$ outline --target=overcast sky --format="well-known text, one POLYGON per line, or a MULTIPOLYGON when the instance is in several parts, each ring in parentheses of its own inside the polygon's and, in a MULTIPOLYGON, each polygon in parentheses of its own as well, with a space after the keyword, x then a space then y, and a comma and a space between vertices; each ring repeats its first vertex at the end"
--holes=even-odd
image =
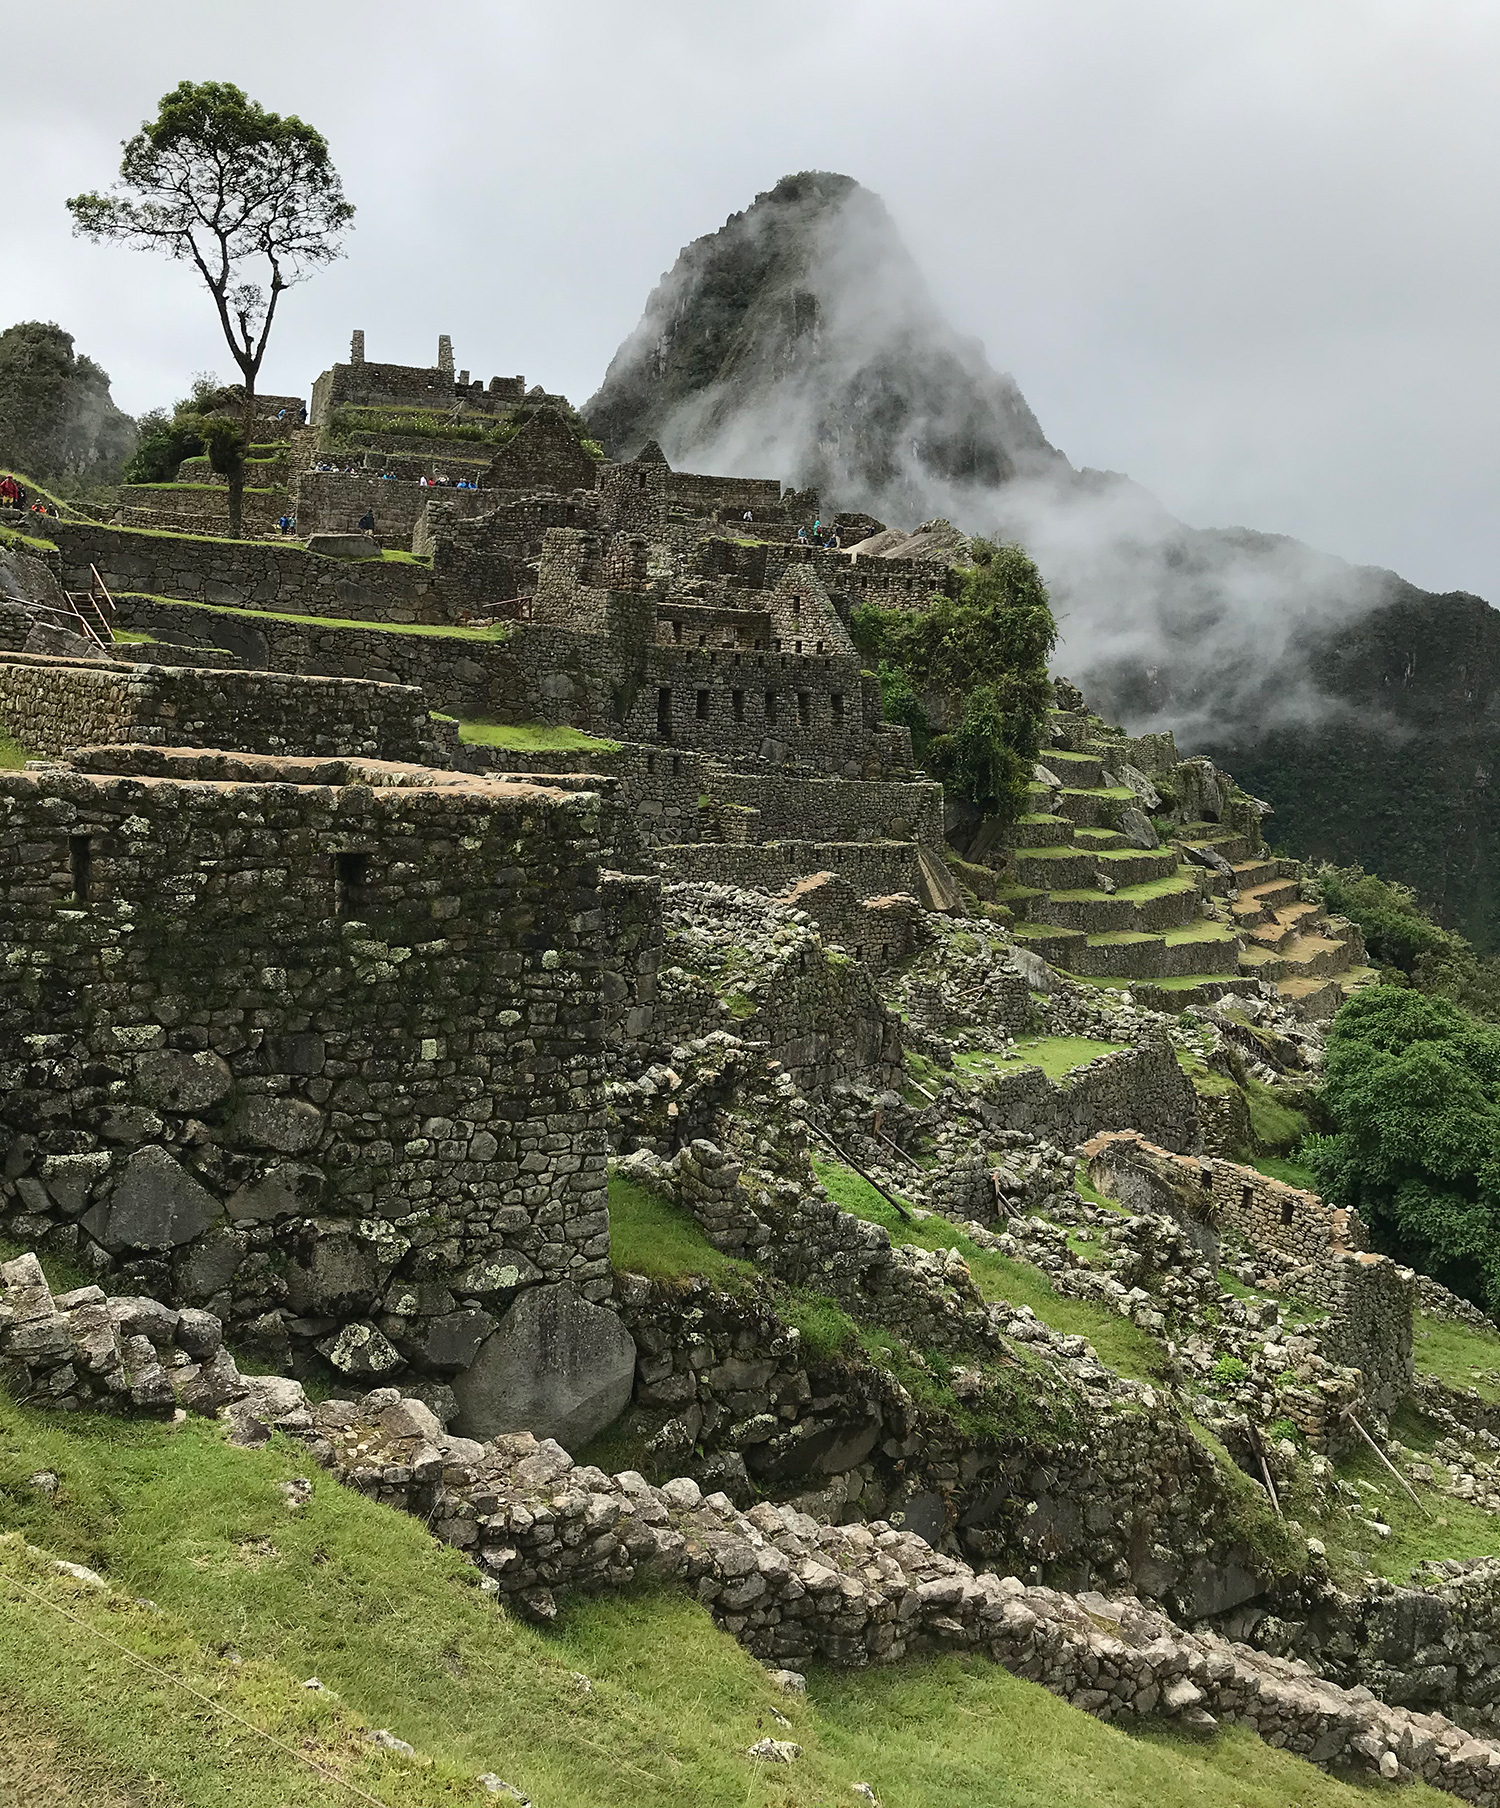
POLYGON ((180 78, 233 80, 273 110, 298 113, 324 131, 358 212, 346 259, 288 297, 261 382, 267 391, 303 392, 362 325, 371 359, 429 364, 440 330, 475 376, 517 372, 583 402, 676 251, 789 171, 815 166, 847 172, 882 194, 948 312, 1017 378, 1049 437, 1077 463, 1128 471, 1189 522, 1279 530, 1438 589, 1469 588, 1500 602, 1500 254, 1500 5, 1472 0, 762 0, 754 7, 715 0, 479 0, 449 8, 378 0, 258 0, 254 7, 74 0, 10 70, 0 108, 0 167, 8 173, 0 248, 0 320, 56 319, 112 374, 117 401, 133 413, 181 394, 194 370, 230 371, 206 297, 180 265, 72 240, 63 197, 114 177, 121 142, 180 78))

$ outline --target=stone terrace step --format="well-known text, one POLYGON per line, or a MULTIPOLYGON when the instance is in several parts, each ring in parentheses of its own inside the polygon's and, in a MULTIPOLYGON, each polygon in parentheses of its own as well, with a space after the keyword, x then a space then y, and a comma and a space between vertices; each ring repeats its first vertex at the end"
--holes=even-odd
MULTIPOLYGON (((1241 901, 1252 898, 1258 906, 1274 913, 1285 907, 1298 902, 1298 884, 1295 879, 1272 878, 1265 879, 1248 878, 1239 882, 1241 901)), ((1236 868, 1237 877, 1242 869, 1236 868)))
POLYGON ((1066 971, 1074 971, 1072 963, 1076 953, 1084 948, 1087 938, 1080 932, 1064 928, 1022 922, 1013 929, 1014 938, 1025 947, 1050 963, 1066 971))
POLYGON ((1069 787, 1089 788, 1099 786, 1103 762, 1094 755, 1069 751, 1058 748, 1047 748, 1039 756, 1039 763, 1049 769, 1069 787))
MULTIPOLYGON (((1133 886, 1178 875, 1180 866, 1174 849, 1151 851, 1127 848, 1120 849, 1101 849, 1096 856, 1096 870, 1116 879, 1121 886, 1133 886)), ((1197 889, 1196 877, 1183 872, 1183 879, 1197 889)))
POLYGON ((1063 847, 1072 843, 1075 831, 1072 823, 1063 817, 1039 812, 1020 816, 1005 830, 1005 845, 1013 848, 1026 847, 1063 847))
POLYGON ((1115 829, 1094 827, 1076 828, 1073 833, 1074 845, 1103 851, 1132 845, 1125 836, 1115 829))
POLYGON ((1099 933, 1118 930, 1152 933, 1185 927, 1198 920, 1199 892, 1191 878, 1123 887, 1113 894, 1094 888, 1052 891, 1047 898, 1034 904, 1029 913, 1032 920, 1099 933))
POLYGON ((1328 977, 1348 966, 1348 950, 1343 942, 1316 935, 1298 935, 1283 948, 1275 950, 1251 946, 1242 951, 1240 961, 1242 969, 1254 972, 1258 977, 1275 981, 1313 977, 1328 977))
POLYGON ((1052 890, 1091 886, 1100 857, 1092 852, 1069 845, 1058 847, 1031 847, 1016 849, 1008 869, 1018 884, 1052 890))
POLYGON ((1068 950, 1069 971, 1086 978, 1109 977, 1147 980, 1192 975, 1202 978, 1235 975, 1239 939, 1221 925, 1189 926, 1161 934, 1118 932, 1090 935, 1081 949, 1075 945, 1068 950))
POLYGON ((1232 864, 1244 861, 1251 857, 1252 849, 1248 838, 1240 834, 1219 833, 1212 825, 1191 825, 1182 833, 1173 836, 1174 841, 1202 849, 1211 847, 1232 864))
POLYGON ((1122 786, 1110 788, 1090 788, 1066 789, 1057 796, 1056 811, 1080 826, 1114 827, 1118 821, 1120 811, 1134 803, 1134 794, 1122 786))

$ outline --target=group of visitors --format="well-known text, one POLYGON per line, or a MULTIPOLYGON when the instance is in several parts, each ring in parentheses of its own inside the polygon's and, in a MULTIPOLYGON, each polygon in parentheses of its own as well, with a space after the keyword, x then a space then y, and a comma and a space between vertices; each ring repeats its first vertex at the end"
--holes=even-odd
POLYGON ((797 533, 797 543, 803 545, 811 544, 823 549, 834 550, 841 550, 841 539, 835 527, 830 527, 825 531, 820 519, 816 519, 810 534, 806 528, 799 527, 797 533))
POLYGON ((284 536, 290 535, 296 531, 297 519, 294 514, 284 514, 278 518, 277 527, 280 534, 284 536))
POLYGON ((419 487, 452 487, 457 489, 478 491, 479 486, 477 481, 462 478, 452 481, 446 474, 439 474, 430 479, 424 475, 419 479, 419 487))
MULTIPOLYGON (((306 426, 308 419, 308 411, 305 403, 299 403, 293 425, 306 426)), ((279 409, 275 418, 279 425, 285 425, 293 413, 284 407, 279 409)))
POLYGON ((7 474, 0 477, 0 507, 19 510, 25 508, 27 492, 14 478, 7 474))
POLYGON ((316 472, 321 473, 344 475, 365 475, 363 468, 350 464, 341 465, 335 462, 321 461, 314 467, 316 472))

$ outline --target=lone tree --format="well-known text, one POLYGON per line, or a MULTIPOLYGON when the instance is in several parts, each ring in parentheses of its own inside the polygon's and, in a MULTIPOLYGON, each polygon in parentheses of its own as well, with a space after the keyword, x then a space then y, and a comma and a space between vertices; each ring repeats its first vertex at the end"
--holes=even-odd
POLYGON ((213 298, 223 334, 242 376, 243 393, 239 456, 215 461, 228 477, 230 531, 241 531, 245 456, 252 438, 256 385, 281 292, 341 254, 340 236, 353 215, 323 136, 298 118, 269 113, 233 84, 184 82, 161 100, 159 114, 125 144, 118 183, 109 194, 88 193, 67 200, 78 233, 97 242, 114 240, 194 263, 213 298))

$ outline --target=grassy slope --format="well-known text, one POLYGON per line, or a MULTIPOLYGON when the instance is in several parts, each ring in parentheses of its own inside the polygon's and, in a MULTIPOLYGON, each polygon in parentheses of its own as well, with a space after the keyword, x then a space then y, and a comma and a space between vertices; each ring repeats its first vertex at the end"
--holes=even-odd
MULTIPOLYGON (((363 1764, 360 1780, 391 1807, 490 1800, 463 1779, 491 1769, 548 1808, 810 1808, 854 1800, 852 1784, 867 1781, 887 1808, 1061 1808, 1153 1802, 1161 1807, 1354 1808, 1356 1793, 1241 1735, 1205 1744, 1107 1729, 977 1657, 915 1662, 868 1674, 814 1674, 806 1703, 776 1695, 762 1671, 682 1593, 574 1601, 546 1634, 521 1625, 486 1601, 459 1556, 433 1543, 417 1520, 374 1505, 314 1472, 314 1497, 299 1515, 285 1509, 274 1483, 309 1471, 305 1451, 279 1441, 262 1453, 231 1450, 213 1426, 122 1425, 83 1416, 65 1422, 0 1404, 0 1514, 37 1544, 103 1571, 122 1589, 155 1600, 166 1616, 43 1584, 127 1644, 336 1762, 363 1764), (411 1742, 434 1767, 369 1752, 340 1707, 411 1742), (792 1767, 756 1765, 744 1753, 763 1734, 796 1740, 805 1753, 792 1767), (54 1502, 26 1482, 40 1467, 63 1477, 54 1502), (305 1695, 296 1685, 316 1673, 338 1699, 305 1695)), ((358 1799, 321 1782, 305 1790, 292 1766, 243 1732, 228 1732, 165 1685, 149 1686, 82 1633, 0 1585, 0 1790, 18 1774, 30 1792, 15 1799, 75 1808, 270 1808, 358 1799), (81 1767, 105 1759, 102 1784, 81 1767)), ((8 1546, 0 1574, 25 1561, 8 1546)))
POLYGON ((1490 1401, 1500 1400, 1500 1333, 1485 1333, 1453 1320, 1438 1317, 1419 1310, 1414 1319, 1413 1354, 1417 1372, 1430 1375, 1457 1389, 1473 1388, 1490 1401))
POLYGON ((1075 1068, 1105 1053, 1117 1052, 1123 1045, 1079 1037, 1022 1037, 1017 1040, 1013 1052, 1001 1057, 981 1053, 957 1057, 959 1065, 978 1070, 1013 1071, 1023 1066, 1039 1067, 1049 1079, 1058 1080, 1075 1068))
POLYGON ((375 620, 307 615, 200 602, 149 593, 120 592, 116 601, 138 597, 144 601, 201 611, 209 615, 229 616, 253 622, 269 620, 310 628, 331 629, 355 629, 368 632, 457 639, 490 643, 505 642, 511 631, 506 623, 479 629, 456 626, 398 623, 375 620))
POLYGON ((1102 1361, 1121 1374, 1137 1379, 1152 1380, 1159 1370, 1162 1352, 1155 1340, 1127 1320, 1096 1305, 1060 1296, 1040 1269, 975 1246, 945 1219, 933 1216, 914 1223, 905 1222, 864 1180, 840 1164, 815 1158, 814 1168, 831 1197, 844 1209, 886 1228, 894 1242, 915 1244, 929 1249, 957 1248, 967 1263, 974 1282, 985 1299, 1030 1307, 1036 1317, 1059 1332, 1085 1336, 1102 1361))

